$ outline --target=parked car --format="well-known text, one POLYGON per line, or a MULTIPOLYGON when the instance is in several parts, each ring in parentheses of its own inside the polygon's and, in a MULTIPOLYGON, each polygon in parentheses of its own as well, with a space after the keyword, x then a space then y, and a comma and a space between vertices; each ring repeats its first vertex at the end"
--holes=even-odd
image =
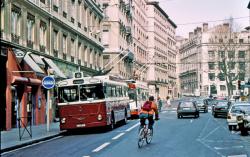
POLYGON ((232 130, 237 130, 237 121, 236 117, 242 115, 243 115, 242 110, 246 109, 244 108, 250 105, 248 104, 250 103, 240 102, 236 102, 232 104, 229 108, 227 116, 228 129, 231 131, 232 130))
POLYGON ((177 109, 177 118, 182 118, 184 116, 188 116, 192 115, 197 118, 199 117, 199 111, 198 109, 195 101, 183 101, 179 103, 177 109))
POLYGON ((217 100, 215 104, 213 105, 212 109, 212 113, 215 118, 219 117, 217 116, 222 116, 226 118, 227 116, 228 108, 229 108, 231 103, 225 100, 217 100))
POLYGON ((247 104, 249 105, 246 105, 243 109, 242 107, 240 111, 242 114, 237 116, 237 122, 240 132, 241 130, 241 135, 248 135, 248 131, 250 130, 250 103, 247 104))
POLYGON ((205 113, 209 112, 208 111, 208 106, 203 99, 200 99, 196 100, 196 103, 199 111, 203 111, 205 113))

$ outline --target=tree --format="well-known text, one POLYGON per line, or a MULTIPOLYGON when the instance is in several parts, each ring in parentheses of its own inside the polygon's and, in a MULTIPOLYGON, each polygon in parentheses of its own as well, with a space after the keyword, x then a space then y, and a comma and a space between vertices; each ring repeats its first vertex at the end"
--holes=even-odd
MULTIPOLYGON (((231 96, 232 98, 234 87, 233 82, 239 79, 239 76, 243 74, 245 70, 241 67, 240 69, 240 64, 237 53, 240 47, 241 47, 241 43, 239 39, 240 32, 236 32, 236 26, 233 22, 232 17, 229 22, 221 25, 216 26, 211 33, 209 39, 209 44, 211 49, 211 46, 216 55, 217 53, 217 60, 216 60, 218 67, 220 73, 216 77, 223 80, 220 81, 226 81, 227 92, 230 100, 231 96)), ((245 57, 243 57, 244 61, 245 57)))

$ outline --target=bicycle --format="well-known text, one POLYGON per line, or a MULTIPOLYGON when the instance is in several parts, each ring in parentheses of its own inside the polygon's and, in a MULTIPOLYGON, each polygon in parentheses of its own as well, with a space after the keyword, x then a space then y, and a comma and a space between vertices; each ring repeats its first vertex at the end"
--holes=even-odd
POLYGON ((139 131, 138 147, 141 148, 143 145, 146 140, 147 145, 148 144, 150 144, 152 140, 153 136, 153 126, 150 130, 148 127, 148 119, 146 119, 145 124, 139 131), (146 122, 147 120, 147 124, 146 122))

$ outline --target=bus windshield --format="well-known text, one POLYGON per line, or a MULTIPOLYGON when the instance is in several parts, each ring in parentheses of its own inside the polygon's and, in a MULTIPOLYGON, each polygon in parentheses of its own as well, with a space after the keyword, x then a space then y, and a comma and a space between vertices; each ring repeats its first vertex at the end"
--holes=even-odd
POLYGON ((100 84, 94 84, 80 85, 80 100, 82 101, 91 100, 91 99, 93 100, 104 99, 105 97, 103 89, 103 87, 102 83, 98 83, 100 84))
POLYGON ((58 89, 59 103, 75 102, 80 100, 79 99, 78 86, 67 86, 65 87, 59 87, 58 89))

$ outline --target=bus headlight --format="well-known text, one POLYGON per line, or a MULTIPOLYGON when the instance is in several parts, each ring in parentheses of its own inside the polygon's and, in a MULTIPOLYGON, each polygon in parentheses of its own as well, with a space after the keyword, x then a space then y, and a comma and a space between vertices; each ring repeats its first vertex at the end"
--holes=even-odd
POLYGON ((62 118, 61 121, 61 123, 65 123, 66 119, 67 118, 62 118))
POLYGON ((97 118, 100 122, 102 119, 102 115, 100 113, 97 118))

